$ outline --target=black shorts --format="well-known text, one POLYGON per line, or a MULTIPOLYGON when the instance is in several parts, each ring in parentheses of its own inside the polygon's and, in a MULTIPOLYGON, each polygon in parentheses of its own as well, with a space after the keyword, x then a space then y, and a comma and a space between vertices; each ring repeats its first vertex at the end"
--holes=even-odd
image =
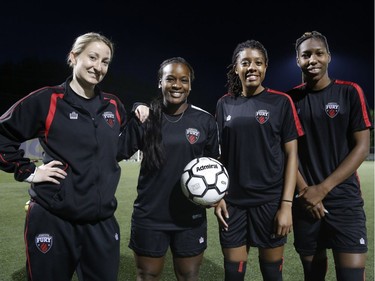
POLYGON ((227 207, 229 214, 229 218, 226 220, 228 224, 228 232, 220 228, 220 243, 223 248, 234 248, 246 245, 247 247, 272 248, 284 245, 287 241, 287 237, 274 237, 274 219, 279 207, 279 199, 256 207, 241 207, 232 205, 227 202, 227 207))
POLYGON ((201 254, 207 247, 207 221, 202 224, 193 228, 185 230, 154 230, 149 228, 145 228, 132 225, 131 230, 131 235, 129 244, 129 248, 139 255, 151 257, 161 257, 165 255, 169 246, 174 257, 192 257, 201 254))
POLYGON ((294 246, 297 252, 303 256, 307 256, 314 255, 317 250, 326 249, 331 249, 337 252, 348 253, 363 253, 367 252, 366 217, 362 207, 333 209, 320 220, 313 219, 310 214, 297 205, 293 207, 294 246))

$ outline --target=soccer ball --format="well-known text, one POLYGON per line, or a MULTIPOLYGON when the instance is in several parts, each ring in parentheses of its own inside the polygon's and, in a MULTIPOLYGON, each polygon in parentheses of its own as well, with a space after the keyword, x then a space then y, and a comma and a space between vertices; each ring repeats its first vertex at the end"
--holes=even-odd
POLYGON ((189 200, 198 205, 205 206, 209 206, 217 202, 225 196, 229 183, 229 177, 226 169, 218 160, 208 157, 200 157, 194 159, 188 163, 185 167, 180 180, 182 190, 184 194, 189 200))

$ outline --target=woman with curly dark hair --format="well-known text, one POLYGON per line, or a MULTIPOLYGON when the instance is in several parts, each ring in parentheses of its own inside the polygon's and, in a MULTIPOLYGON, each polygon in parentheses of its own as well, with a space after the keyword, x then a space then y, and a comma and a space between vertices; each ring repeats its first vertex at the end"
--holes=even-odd
POLYGON ((259 254, 259 263, 263 279, 269 281, 282 280, 282 272, 284 245, 287 241, 287 236, 292 229, 292 201, 295 188, 298 162, 297 157, 297 138, 303 134, 292 99, 284 93, 270 89, 262 85, 268 65, 268 53, 261 43, 255 40, 248 40, 237 45, 232 58, 232 63, 229 67, 228 75, 228 93, 218 100, 216 116, 219 129, 221 149, 221 161, 226 166, 230 179, 230 183, 227 194, 216 207, 215 213, 221 226, 220 233, 220 240, 224 257, 225 281, 244 280, 248 255, 250 247, 257 247, 259 254))

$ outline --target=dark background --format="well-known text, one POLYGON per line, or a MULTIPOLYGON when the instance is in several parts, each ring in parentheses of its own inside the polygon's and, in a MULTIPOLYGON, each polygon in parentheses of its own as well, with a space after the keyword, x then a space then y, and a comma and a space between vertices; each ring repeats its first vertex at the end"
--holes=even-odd
POLYGON ((196 75, 189 101, 213 113, 217 99, 225 93, 227 67, 231 62, 232 53, 237 44, 248 39, 256 39, 263 43, 268 51, 270 61, 264 85, 278 90, 285 91, 301 82, 301 75, 295 61, 294 42, 306 31, 317 30, 327 36, 332 56, 329 72, 331 77, 356 82, 363 88, 371 108, 374 108, 374 1, 330 1, 279 0, 269 1, 165 1, 79 1, 74 2, 64 1, 14 1, 2 3, 0 10, 0 115, 16 101, 37 88, 62 83, 71 72, 66 63, 66 57, 76 37, 90 31, 101 32, 115 42, 114 60, 107 76, 100 86, 103 90, 117 94, 129 110, 134 101, 149 101, 157 92, 157 73, 160 63, 165 59, 175 56, 182 56, 192 64, 196 75))

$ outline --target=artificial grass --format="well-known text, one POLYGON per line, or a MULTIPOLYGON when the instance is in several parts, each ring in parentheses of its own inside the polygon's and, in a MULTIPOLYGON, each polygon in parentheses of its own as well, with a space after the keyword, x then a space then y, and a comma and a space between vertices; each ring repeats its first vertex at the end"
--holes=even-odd
MULTIPOLYGON (((28 184, 14 181, 12 174, 8 174, 0 171, 0 281, 26 281, 25 266, 25 253, 23 237, 23 230, 25 214, 24 207, 25 203, 28 199, 28 184)), ((139 168, 139 162, 121 162, 122 170, 122 175, 116 195, 118 200, 118 208, 116 212, 116 216, 121 228, 121 253, 119 281, 135 281, 135 266, 132 252, 127 246, 129 239, 130 221, 132 209, 132 205, 136 195, 136 187, 139 168)), ((359 169, 367 217, 369 248, 366 272, 366 280, 374 280, 374 161, 365 161, 359 169)), ((223 261, 218 236, 217 222, 212 209, 208 209, 208 247, 205 253, 200 275, 200 281, 218 281, 223 280, 223 261)), ((293 234, 288 236, 288 242, 285 248, 283 275, 285 281, 303 281, 302 267, 293 246, 293 234)), ((262 280, 259 268, 256 248, 251 248, 247 268, 246 280, 262 280)), ((170 253, 167 254, 162 280, 175 280, 170 253)), ((332 256, 329 257, 329 268, 326 279, 327 281, 336 280, 332 256)), ((77 280, 74 276, 73 280, 77 280)))

